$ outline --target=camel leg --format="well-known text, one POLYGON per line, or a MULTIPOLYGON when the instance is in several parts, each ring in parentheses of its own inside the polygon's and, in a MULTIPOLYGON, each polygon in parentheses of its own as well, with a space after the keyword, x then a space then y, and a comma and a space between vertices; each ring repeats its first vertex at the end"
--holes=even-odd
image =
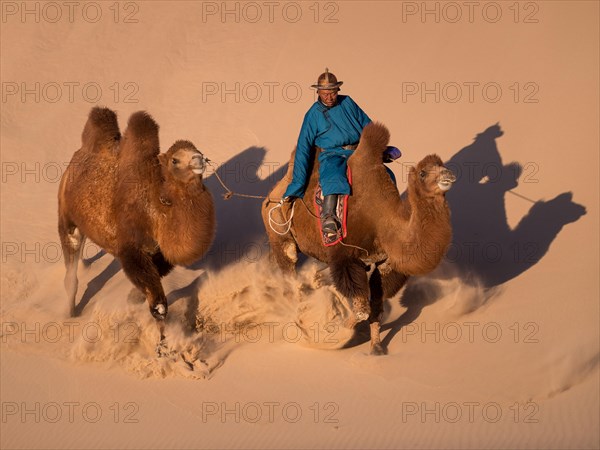
POLYGON ((295 274, 295 269, 298 258, 298 249, 294 240, 285 240, 276 242, 271 241, 271 254, 270 252, 271 261, 275 262, 282 271, 287 274, 295 274))
POLYGON ((167 261, 160 250, 152 255, 152 260, 158 271, 159 275, 161 278, 165 276, 173 270, 174 265, 167 261))
POLYGON ((393 297, 404 285, 409 277, 404 274, 394 271, 386 265, 375 268, 369 280, 370 291, 371 295, 371 314, 369 318, 370 324, 371 348, 370 354, 375 355, 382 355, 387 354, 387 348, 384 348, 381 343, 380 332, 381 320, 383 313, 383 299, 393 297))
POLYGON ((382 286, 382 294, 383 298, 390 298, 397 294, 400 290, 406 283, 409 277, 402 273, 395 271, 386 263, 377 268, 381 274, 382 286))
POLYGON ((352 307, 355 317, 355 323, 369 319, 370 314, 369 295, 369 282, 365 267, 359 260, 349 259, 341 259, 333 258, 330 264, 330 270, 335 286, 340 293, 351 300, 352 307))
MULTIPOLYGON (((161 323, 166 319, 168 308, 166 297, 160 281, 161 276, 159 270, 153 260, 152 256, 137 249, 132 245, 120 251, 119 256, 124 272, 137 289, 145 294, 149 306, 150 312, 157 321, 159 326, 159 332, 164 329, 161 323)), ((161 331, 161 338, 164 336, 161 331)))
MULTIPOLYGON (((137 249, 133 246, 128 246, 119 253, 119 257, 124 271, 127 276, 137 289, 144 293, 149 306, 150 312, 155 319, 159 334, 159 340, 157 344, 156 350, 158 357, 162 356, 168 352, 165 340, 165 320, 167 316, 168 309, 167 300, 160 281, 161 276, 159 269, 155 263, 152 256, 137 249)), ((166 270, 165 266, 162 271, 166 270)))
POLYGON ((369 318, 370 326, 370 334, 371 341, 370 355, 383 355, 387 353, 387 349, 384 348, 381 343, 380 332, 380 327, 383 310, 383 303, 384 297, 382 277, 378 268, 376 267, 371 275, 369 279, 370 296, 371 296, 370 302, 371 310, 369 318))
POLYGON ((370 319, 370 331, 371 341, 370 354, 378 356, 387 354, 387 348, 384 348, 381 343, 380 332, 381 318, 381 314, 376 320, 370 319))
MULTIPOLYGON (((159 275, 161 278, 167 275, 174 268, 173 264, 169 263, 164 257, 163 253, 159 251, 152 255, 152 261, 158 271, 159 275)), ((128 302, 136 304, 143 303, 146 299, 146 295, 141 290, 134 286, 131 290, 128 295, 128 302)))
MULTIPOLYGON (((174 265, 167 261, 160 250, 158 252, 152 255, 152 259, 153 263, 157 269, 160 278, 164 277, 174 269, 174 265)), ((164 330, 164 319, 157 322, 159 330, 160 336, 160 341, 157 347, 157 352, 161 355, 164 348, 166 348, 164 330)), ((167 306, 166 299, 165 300, 165 306, 167 306)))
POLYGON ((76 311, 76 296, 78 288, 78 281, 77 274, 78 264, 81 256, 85 241, 85 236, 81 233, 80 229, 73 225, 67 225, 61 221, 59 224, 59 232, 66 270, 66 274, 64 280, 64 284, 67 294, 67 298, 69 306, 69 315, 74 318, 76 311))
POLYGON ((369 318, 370 314, 370 310, 369 301, 367 297, 359 296, 353 297, 352 305, 353 311, 355 315, 357 322, 365 321, 369 318))

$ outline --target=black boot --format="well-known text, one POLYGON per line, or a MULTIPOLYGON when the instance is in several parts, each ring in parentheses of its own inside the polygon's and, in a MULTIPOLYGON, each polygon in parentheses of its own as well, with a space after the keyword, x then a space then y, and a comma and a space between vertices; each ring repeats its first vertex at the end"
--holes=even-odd
POLYGON ((322 207, 321 217, 322 233, 327 239, 336 238, 340 227, 340 222, 336 215, 336 211, 338 195, 336 194, 333 194, 324 196, 322 207))

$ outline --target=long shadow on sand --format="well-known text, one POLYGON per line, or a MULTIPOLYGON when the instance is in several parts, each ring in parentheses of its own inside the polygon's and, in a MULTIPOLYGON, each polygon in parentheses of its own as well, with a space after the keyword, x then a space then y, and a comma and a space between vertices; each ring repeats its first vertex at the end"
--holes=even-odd
MULTIPOLYGON (((91 300, 104 286, 113 276, 121 270, 120 262, 115 257, 108 266, 99 274, 90 281, 89 281, 80 301, 76 306, 74 312, 75 316, 80 316, 85 308, 91 300)), ((83 266, 90 266, 92 263, 106 254, 102 249, 97 254, 90 258, 83 261, 83 266)))
MULTIPOLYGON (((255 262, 269 252, 268 242, 261 216, 261 199, 233 196, 226 200, 223 195, 226 191, 213 172, 204 181, 214 197, 217 221, 217 231, 213 244, 205 256, 190 267, 194 269, 202 267, 218 270, 231 263, 239 261, 255 262)), ((287 163, 283 165, 278 162, 265 161, 266 149, 262 147, 250 147, 220 165, 217 172, 224 184, 235 193, 258 196, 266 196, 274 184, 283 177, 287 169, 287 163)))
MULTIPOLYGON (((458 151, 445 165, 457 175, 457 181, 447 195, 452 215, 453 239, 442 268, 418 283, 408 283, 400 298, 400 303, 407 309, 400 317, 382 326, 382 330, 390 330, 381 343, 387 346, 402 327, 417 319, 423 308, 436 302, 443 294, 439 280, 445 278, 456 277, 466 284, 480 287, 483 298, 464 312, 471 312, 491 298, 498 287, 528 270, 541 260, 564 226, 577 220, 586 213, 585 207, 573 202, 573 193, 565 192, 548 201, 534 201, 515 192, 521 178, 522 183, 537 182, 538 164, 529 161, 524 167, 517 163, 504 164, 496 142, 504 133, 496 123, 477 135, 473 143, 458 151), (521 201, 531 203, 531 208, 514 229, 510 227, 507 220, 505 201, 505 195, 517 195, 521 201)), ((368 330, 361 326, 350 346, 368 340, 368 330)))
POLYGON ((565 192, 548 201, 533 201, 515 192, 521 178, 522 184, 537 183, 539 166, 534 162, 528 162, 524 169, 517 163, 503 164, 495 140, 504 134, 497 123, 476 136, 474 143, 462 149, 447 162, 447 166, 457 174, 458 180, 448 194, 448 200, 452 212, 453 240, 446 259, 453 264, 465 280, 478 282, 485 288, 492 288, 513 279, 537 264, 548 251, 551 244, 565 225, 576 221, 587 212, 585 207, 572 201, 572 192, 565 192), (532 204, 528 212, 512 230, 507 221, 505 202, 506 193, 518 196, 520 200, 532 204))
MULTIPOLYGON (((198 292, 200 283, 205 277, 201 274, 185 286, 174 289, 167 294, 167 301, 170 307, 179 301, 184 302, 183 311, 184 318, 190 330, 194 328, 199 301, 198 300, 198 292)), ((110 264, 101 272, 89 281, 83 294, 81 299, 75 308, 75 316, 81 316, 84 309, 95 295, 99 293, 109 280, 121 270, 121 264, 117 258, 113 258, 110 264)), ((143 295, 132 286, 132 291, 124 300, 145 303, 143 295), (137 291, 137 295, 133 293, 137 291)), ((83 265, 88 266, 107 254, 102 250, 92 257, 83 261, 83 265)))

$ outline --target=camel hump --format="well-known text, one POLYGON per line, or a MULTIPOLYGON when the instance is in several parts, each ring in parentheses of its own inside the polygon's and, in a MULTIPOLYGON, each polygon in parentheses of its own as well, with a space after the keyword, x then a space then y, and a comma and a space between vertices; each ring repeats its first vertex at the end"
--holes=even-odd
POLYGON ((118 140, 121 138, 116 113, 108 108, 104 107, 93 107, 90 112, 86 124, 82 133, 82 148, 96 149, 102 146, 118 140))
POLYGON ((132 114, 129 119, 127 128, 124 134, 124 144, 120 152, 128 153, 135 152, 130 156, 155 156, 160 154, 158 133, 159 127, 151 115, 144 111, 139 111, 132 114))
POLYGON ((364 127, 361 137, 361 141, 363 141, 371 148, 375 150, 380 150, 382 151, 388 146, 390 138, 390 133, 387 127, 383 124, 379 122, 372 122, 364 127))
POLYGON ((358 147, 351 159, 365 163, 381 163, 383 160, 383 151, 387 148, 390 138, 390 134, 388 128, 380 122, 371 122, 365 126, 362 132, 358 147))

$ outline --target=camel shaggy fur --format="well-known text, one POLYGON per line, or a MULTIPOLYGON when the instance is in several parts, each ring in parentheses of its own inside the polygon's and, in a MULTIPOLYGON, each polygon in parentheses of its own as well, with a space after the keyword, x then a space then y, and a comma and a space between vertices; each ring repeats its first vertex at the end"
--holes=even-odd
POLYGON ((215 229, 215 216, 212 196, 203 183, 202 177, 205 167, 205 159, 190 141, 176 141, 166 153, 160 154, 157 124, 150 115, 142 111, 131 114, 125 134, 121 136, 115 113, 107 108, 94 107, 91 111, 82 134, 82 146, 74 155, 60 182, 58 198, 58 226, 66 267, 65 285, 71 312, 74 316, 77 287, 77 268, 86 237, 119 259, 126 275, 147 300, 151 313, 157 321, 162 338, 168 306, 160 279, 172 270, 173 266, 191 264, 205 254, 213 240, 215 229))
MULTIPOLYGON (((290 179, 293 169, 293 154, 286 176, 274 187, 262 208, 262 214, 271 247, 271 257, 284 272, 294 272, 298 251, 329 264, 334 283, 339 292, 350 300, 357 321, 369 319, 371 331, 371 354, 384 354, 380 339, 380 321, 383 308, 383 299, 398 293, 410 275, 423 275, 433 270, 442 259, 451 240, 450 212, 444 195, 456 179, 437 155, 428 155, 409 171, 407 198, 402 198, 383 165, 383 153, 389 142, 389 131, 383 124, 371 123, 364 128, 358 147, 347 162, 352 174, 352 193, 348 201, 348 233, 342 244, 326 247, 322 243, 312 201, 318 180, 318 157, 314 158, 313 167, 304 198, 295 200, 294 212, 289 233, 280 234, 272 230, 269 224, 269 212, 275 205, 273 199, 281 198, 290 179)), ((276 220, 281 224, 290 214, 290 203, 284 203, 276 220)))

